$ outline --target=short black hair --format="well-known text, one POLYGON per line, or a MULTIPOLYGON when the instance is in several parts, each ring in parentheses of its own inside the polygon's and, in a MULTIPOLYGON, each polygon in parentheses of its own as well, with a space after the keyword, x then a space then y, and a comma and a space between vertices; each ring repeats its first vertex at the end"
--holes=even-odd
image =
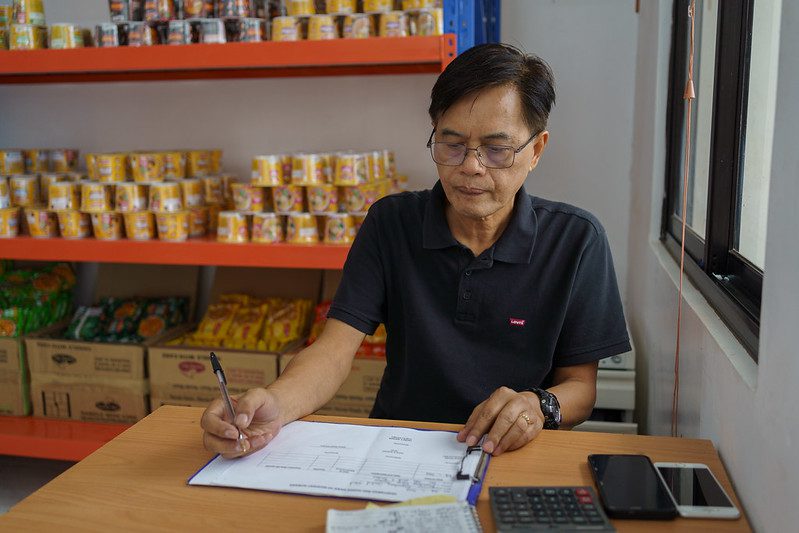
POLYGON ((524 53, 512 45, 491 43, 475 46, 456 57, 439 76, 431 92, 430 116, 434 123, 456 102, 463 97, 480 91, 487 88, 510 85, 516 88, 522 103, 525 122, 534 134, 545 129, 550 111, 555 102, 554 76, 548 64, 538 56, 524 53))

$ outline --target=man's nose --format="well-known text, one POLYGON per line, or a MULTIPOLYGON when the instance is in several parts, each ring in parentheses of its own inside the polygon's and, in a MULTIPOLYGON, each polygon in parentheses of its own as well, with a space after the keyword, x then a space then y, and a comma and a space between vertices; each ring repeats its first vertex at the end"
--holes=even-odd
POLYGON ((464 172, 470 174, 482 174, 485 170, 484 166, 479 159, 477 150, 468 150, 466 154, 465 158, 461 166, 464 172))

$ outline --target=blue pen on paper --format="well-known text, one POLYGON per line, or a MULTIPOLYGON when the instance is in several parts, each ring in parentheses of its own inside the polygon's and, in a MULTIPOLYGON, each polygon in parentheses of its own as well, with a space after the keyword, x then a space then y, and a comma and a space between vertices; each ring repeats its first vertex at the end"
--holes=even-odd
MULTIPOLYGON (((232 424, 234 424, 236 414, 230 397, 227 388, 227 381, 223 370, 214 352, 210 352, 210 360, 212 365, 212 369, 218 380, 220 390, 225 407, 232 424)), ((245 450, 244 441, 246 438, 240 429, 236 428, 238 431, 238 439, 239 446, 242 451, 245 450)))

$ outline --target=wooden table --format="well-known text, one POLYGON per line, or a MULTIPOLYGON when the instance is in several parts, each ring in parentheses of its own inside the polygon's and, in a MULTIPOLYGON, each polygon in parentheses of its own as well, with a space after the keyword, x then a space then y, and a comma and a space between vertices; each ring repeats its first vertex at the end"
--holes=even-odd
MULTIPOLYGON (((358 509, 366 506, 363 500, 315 497, 216 487, 188 486, 185 481, 213 456, 202 447, 200 422, 201 408, 163 406, 15 506, 5 515, 0 516, 0 530, 20 532, 115 531, 324 531, 327 508, 358 509)), ((488 485, 593 485, 586 458, 589 453, 639 453, 648 455, 655 461, 680 461, 707 463, 741 509, 725 471, 711 442, 706 440, 559 431, 544 431, 534 442, 522 449, 492 459, 477 506, 481 522, 488 533, 495 530, 488 499, 488 485)), ((671 522, 615 520, 614 525, 620 531, 750 531, 745 517, 735 521, 717 520, 691 520, 678 518, 671 522)), ((308 420, 439 429, 459 429, 455 425, 312 416, 308 420)))

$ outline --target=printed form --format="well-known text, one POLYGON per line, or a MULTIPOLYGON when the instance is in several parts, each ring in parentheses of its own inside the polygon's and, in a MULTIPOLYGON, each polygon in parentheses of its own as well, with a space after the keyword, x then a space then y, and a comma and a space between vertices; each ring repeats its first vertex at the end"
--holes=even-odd
POLYGON ((189 480, 189 485, 212 485, 304 494, 358 498, 382 501, 398 501, 425 496, 449 494, 461 501, 466 499, 472 483, 471 479, 460 480, 455 477, 459 471, 473 473, 478 465, 479 454, 467 454, 467 446, 457 441, 455 432, 431 431, 401 428, 297 421, 283 427, 277 437, 263 449, 249 456, 230 460, 217 456, 189 480))

